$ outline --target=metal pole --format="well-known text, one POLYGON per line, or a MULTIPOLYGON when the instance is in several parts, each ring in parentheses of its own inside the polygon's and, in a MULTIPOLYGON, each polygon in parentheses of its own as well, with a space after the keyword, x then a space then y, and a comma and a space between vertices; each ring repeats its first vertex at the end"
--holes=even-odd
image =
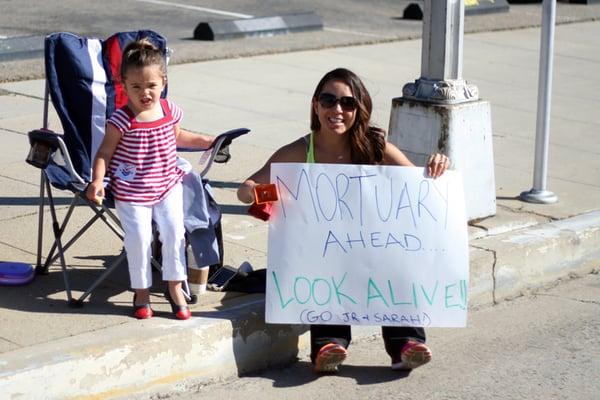
POLYGON ((543 0, 542 20, 539 73, 536 130, 534 173, 533 188, 529 191, 521 193, 520 199, 527 202, 547 204, 554 203, 558 200, 556 195, 553 192, 546 190, 547 180, 548 153, 551 97, 553 62, 554 34, 556 7, 556 0, 543 0))
POLYGON ((45 90, 44 100, 43 117, 43 129, 47 129, 49 128, 48 115, 49 101, 50 103, 49 87, 47 82, 46 81, 45 90))

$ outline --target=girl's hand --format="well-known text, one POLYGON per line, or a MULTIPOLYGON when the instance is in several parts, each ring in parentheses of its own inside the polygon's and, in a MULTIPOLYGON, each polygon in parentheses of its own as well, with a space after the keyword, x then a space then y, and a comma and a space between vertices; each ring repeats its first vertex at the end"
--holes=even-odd
POLYGON ((450 164, 450 159, 446 156, 440 153, 435 153, 430 156, 427 165, 427 169, 428 175, 435 179, 440 176, 449 168, 450 164))
POLYGON ((102 200, 105 196, 105 192, 102 180, 99 182, 92 181, 88 186, 86 192, 86 196, 90 201, 94 201, 98 204, 102 204, 102 200))

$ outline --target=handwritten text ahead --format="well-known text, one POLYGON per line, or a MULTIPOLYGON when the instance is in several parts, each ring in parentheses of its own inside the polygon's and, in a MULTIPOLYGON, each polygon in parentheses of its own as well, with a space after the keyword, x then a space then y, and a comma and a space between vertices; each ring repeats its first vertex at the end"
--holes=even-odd
POLYGON ((321 164, 304 164, 287 163, 271 165, 271 181, 277 185, 280 200, 274 204, 269 230, 266 318, 268 323, 304 323, 370 325, 437 326, 464 326, 466 322, 468 283, 468 260, 467 229, 461 180, 459 175, 449 171, 436 180, 425 177, 422 168, 321 164))

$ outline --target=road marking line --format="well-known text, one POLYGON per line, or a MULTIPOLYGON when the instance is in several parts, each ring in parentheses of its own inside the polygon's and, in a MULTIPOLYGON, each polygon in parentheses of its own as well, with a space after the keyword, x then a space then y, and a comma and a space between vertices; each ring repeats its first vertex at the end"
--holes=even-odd
POLYGON ((239 18, 244 18, 246 19, 254 17, 251 15, 236 13, 220 10, 182 4, 165 1, 157 0, 136 0, 139 2, 143 2, 175 7, 193 10, 222 15, 234 17, 239 18))
POLYGON ((348 33, 360 36, 363 36, 372 37, 390 39, 394 39, 394 37, 392 36, 382 35, 370 33, 355 31, 341 29, 328 27, 324 27, 323 30, 331 32, 340 33, 348 33))

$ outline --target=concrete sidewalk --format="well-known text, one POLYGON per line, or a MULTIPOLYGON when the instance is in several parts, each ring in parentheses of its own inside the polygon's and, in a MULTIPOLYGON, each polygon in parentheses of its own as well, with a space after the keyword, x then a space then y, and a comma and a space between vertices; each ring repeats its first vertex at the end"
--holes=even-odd
MULTIPOLYGON (((515 197, 532 186, 540 31, 531 29, 470 34, 464 38, 464 78, 478 86, 482 98, 490 101, 492 110, 498 214, 470 226, 471 306, 486 305, 575 274, 585 274, 600 268, 600 114, 600 46, 600 21, 556 26, 548 189, 558 194, 559 202, 550 206, 522 203, 515 197)), ((193 308, 194 318, 184 322, 171 320, 158 284, 153 300, 158 316, 146 322, 131 319, 131 293, 127 292, 128 274, 123 268, 97 289, 82 309, 68 308, 59 267, 53 267, 48 276, 38 276, 29 286, 0 288, 0 399, 39 398, 127 398, 144 393, 176 390, 186 384, 224 378, 305 356, 308 343, 302 327, 266 326, 263 321, 263 296, 208 293, 193 308)), ((235 199, 236 184, 261 165, 274 149, 308 132, 310 95, 322 74, 340 65, 356 71, 364 80, 375 102, 374 122, 387 129, 392 98, 399 96, 403 85, 419 77, 421 42, 417 40, 171 66, 169 73, 170 97, 184 109, 184 128, 213 134, 237 127, 249 127, 253 131, 232 144, 232 162, 214 167, 210 175, 224 213, 225 263, 236 266, 247 260, 257 269, 266 265, 267 224, 246 215, 246 208, 235 199)), ((29 148, 26 132, 42 125, 43 80, 0 84, 0 137, 5 149, 0 161, 0 260, 35 263, 39 171, 23 162, 29 148)), ((119 241, 99 225, 68 251, 67 263, 77 267, 72 276, 77 291, 122 251, 119 241)), ((84 223, 91 214, 82 207, 73 215, 75 225, 84 223)), ((63 215, 68 204, 68 195, 57 193, 57 199, 63 215)), ((50 224, 46 224, 46 250, 51 242, 50 224)), ((61 131, 55 115, 50 127, 61 131)))

